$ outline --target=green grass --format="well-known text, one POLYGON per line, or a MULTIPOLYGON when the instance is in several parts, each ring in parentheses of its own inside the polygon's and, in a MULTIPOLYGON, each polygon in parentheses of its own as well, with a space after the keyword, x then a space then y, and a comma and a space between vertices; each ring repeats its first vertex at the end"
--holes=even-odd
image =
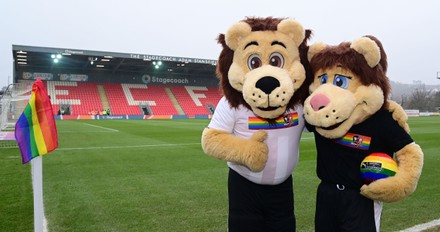
MULTIPOLYGON (((43 157, 44 195, 45 215, 47 219, 49 231, 162 231, 227 231, 227 168, 225 162, 206 156, 202 151, 200 145, 200 134, 209 121, 200 119, 184 119, 172 120, 57 121, 59 137, 59 149, 43 157)), ((438 154, 438 141, 440 141, 440 117, 410 118, 411 134, 425 152, 425 163, 423 172, 417 191, 410 197, 398 203, 385 204, 382 219, 382 231, 396 231, 440 218, 440 209, 438 177, 438 169, 440 162, 438 154)), ((33 231, 33 206, 30 165, 22 165, 18 149, 9 149, 1 148, 0 156, 0 231, 33 231)), ((315 172, 315 148, 312 133, 305 133, 301 143, 300 162, 294 174, 295 204, 298 231, 313 231, 313 223, 316 189, 318 182, 315 172)))

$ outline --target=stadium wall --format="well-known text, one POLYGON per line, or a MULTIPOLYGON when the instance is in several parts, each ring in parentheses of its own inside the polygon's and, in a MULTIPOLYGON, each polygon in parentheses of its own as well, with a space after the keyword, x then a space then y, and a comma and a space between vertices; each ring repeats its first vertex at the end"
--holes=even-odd
MULTIPOLYGON (((109 116, 95 115, 55 115, 55 119, 58 120, 142 120, 163 119, 188 119, 189 117, 185 115, 113 115, 109 116)), ((212 115, 197 115, 193 118, 200 119, 210 119, 212 115)))

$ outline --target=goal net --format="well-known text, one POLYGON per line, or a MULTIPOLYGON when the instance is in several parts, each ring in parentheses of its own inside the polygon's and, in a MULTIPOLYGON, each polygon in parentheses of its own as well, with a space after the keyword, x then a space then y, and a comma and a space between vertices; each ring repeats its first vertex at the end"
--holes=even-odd
POLYGON ((31 95, 32 86, 33 82, 31 81, 10 84, 4 92, 0 100, 1 115, 0 116, 0 147, 17 147, 14 134, 15 124, 27 105, 31 95))

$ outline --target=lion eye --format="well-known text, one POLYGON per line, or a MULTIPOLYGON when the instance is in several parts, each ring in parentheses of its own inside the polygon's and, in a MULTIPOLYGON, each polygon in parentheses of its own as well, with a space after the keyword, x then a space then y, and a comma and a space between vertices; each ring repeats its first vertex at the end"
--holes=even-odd
POLYGON ((350 77, 345 76, 337 74, 336 74, 334 79, 333 84, 339 87, 346 89, 348 86, 349 81, 350 77))
POLYGON ((262 62, 259 56, 260 55, 255 54, 251 55, 248 59, 248 66, 250 70, 252 70, 258 68, 262 66, 262 62))
POLYGON ((326 84, 328 81, 328 76, 327 74, 323 74, 319 76, 318 77, 318 78, 320 82, 321 86, 323 84, 326 84))
POLYGON ((284 56, 283 58, 282 54, 278 53, 275 53, 271 54, 269 61, 270 65, 273 66, 281 68, 283 68, 284 64, 284 56))

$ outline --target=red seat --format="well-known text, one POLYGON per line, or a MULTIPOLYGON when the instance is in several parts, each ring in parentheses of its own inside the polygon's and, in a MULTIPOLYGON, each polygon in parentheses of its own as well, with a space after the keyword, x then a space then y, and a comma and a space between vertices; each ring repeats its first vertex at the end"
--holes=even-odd
POLYGON ((170 88, 177 99, 180 105, 189 117, 193 117, 196 115, 206 115, 210 114, 207 108, 208 105, 212 105, 215 106, 218 102, 221 97, 218 90, 218 87, 193 86, 171 86, 170 88))

